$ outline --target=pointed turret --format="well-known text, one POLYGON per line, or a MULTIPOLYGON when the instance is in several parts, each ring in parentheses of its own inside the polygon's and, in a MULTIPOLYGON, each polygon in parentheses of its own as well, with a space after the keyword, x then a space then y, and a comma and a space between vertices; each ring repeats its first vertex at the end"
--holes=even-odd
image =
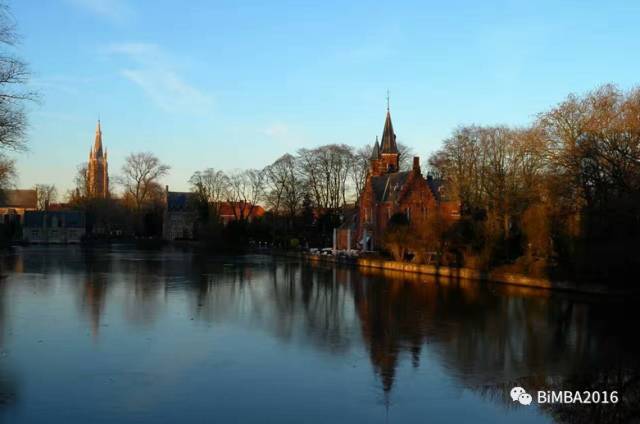
POLYGON ((378 137, 376 136, 375 144, 374 145, 372 151, 371 158, 369 159, 373 160, 377 160, 379 159, 380 151, 380 147, 378 137))
POLYGON ((396 136, 393 130, 393 127, 389 109, 387 112, 382 138, 381 149, 381 153, 390 153, 397 154, 398 152, 396 141, 396 136))
POLYGON ((103 153, 102 146, 102 135, 100 123, 100 120, 98 120, 96 129, 94 147, 94 154, 99 157, 101 157, 103 153))

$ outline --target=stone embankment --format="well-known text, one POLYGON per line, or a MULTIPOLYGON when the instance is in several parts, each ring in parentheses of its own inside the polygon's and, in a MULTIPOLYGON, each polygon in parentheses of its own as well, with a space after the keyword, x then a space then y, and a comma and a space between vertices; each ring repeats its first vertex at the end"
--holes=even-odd
POLYGON ((520 286, 525 287, 553 290, 560 290, 602 295, 640 295, 637 291, 613 289, 603 285, 593 284, 578 284, 568 281, 558 281, 545 278, 537 278, 519 274, 491 271, 487 272, 468 268, 441 267, 432 265, 392 261, 377 258, 337 256, 303 253, 290 253, 286 256, 293 256, 307 261, 331 264, 342 264, 366 268, 406 273, 430 275, 447 281, 456 280, 467 280, 486 281, 520 286))

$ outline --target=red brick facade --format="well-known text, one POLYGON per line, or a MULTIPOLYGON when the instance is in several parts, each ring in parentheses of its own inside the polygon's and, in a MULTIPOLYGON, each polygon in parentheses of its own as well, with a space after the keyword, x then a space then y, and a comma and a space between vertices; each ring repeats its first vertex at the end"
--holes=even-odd
POLYGON ((426 225, 428 217, 439 209, 444 212, 447 217, 454 219, 457 215, 457 203, 441 201, 439 183, 430 177, 424 178, 420 170, 419 157, 414 157, 412 170, 399 172, 399 161, 400 155, 398 151, 389 111, 386 120, 381 144, 377 139, 372 153, 370 170, 365 186, 358 203, 359 207, 356 232, 357 242, 362 250, 375 250, 381 248, 381 239, 391 217, 395 214, 400 213, 405 214, 411 226, 418 228, 426 225))

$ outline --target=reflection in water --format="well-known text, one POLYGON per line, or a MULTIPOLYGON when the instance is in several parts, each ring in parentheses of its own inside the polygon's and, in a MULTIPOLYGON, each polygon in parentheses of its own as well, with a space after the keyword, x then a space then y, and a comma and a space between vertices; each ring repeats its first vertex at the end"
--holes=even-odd
MULTIPOLYGON (((8 299, 35 295, 27 291, 38 286, 37 295, 54 298, 52 287, 63 287, 80 299, 81 315, 97 342, 102 336, 101 326, 128 338, 135 328, 150 329, 164 337, 175 337, 172 328, 157 328, 160 320, 167 327, 184 318, 194 323, 189 331, 204 331, 212 337, 229 326, 268 335, 282 346, 296 346, 303 357, 310 349, 335 360, 356 361, 361 350, 367 356, 386 406, 401 409, 393 400, 395 388, 404 384, 397 372, 404 362, 414 369, 440 369, 460 390, 467 390, 506 413, 522 413, 508 396, 510 388, 519 384, 532 393, 538 390, 619 390, 622 401, 617 405, 544 405, 539 408, 556 422, 626 422, 638 415, 640 402, 640 350, 629 319, 635 306, 619 300, 598 301, 573 295, 462 281, 425 281, 425 277, 306 265, 284 259, 276 260, 262 256, 213 258, 190 251, 170 250, 152 252, 118 249, 29 248, 3 258, 6 279, 0 281, 0 349, 5 349, 8 299)), ((8 378, 7 358, 0 358, 0 405, 16 394, 16 378, 8 378)))

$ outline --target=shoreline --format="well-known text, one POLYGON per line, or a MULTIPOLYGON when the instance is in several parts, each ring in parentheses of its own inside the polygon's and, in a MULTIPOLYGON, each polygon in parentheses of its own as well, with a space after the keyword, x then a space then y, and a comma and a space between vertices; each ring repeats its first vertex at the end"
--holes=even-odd
POLYGON ((636 296, 640 295, 640 290, 611 288, 601 284, 586 283, 578 284, 568 281, 554 280, 547 278, 531 277, 521 274, 492 271, 487 272, 469 268, 440 267, 433 265, 402 262, 373 258, 358 258, 340 257, 303 253, 282 252, 273 254, 297 258, 305 261, 318 263, 347 265, 362 268, 375 269, 415 275, 427 275, 448 280, 463 280, 493 283, 538 289, 571 292, 595 295, 620 296, 632 295, 636 296))

